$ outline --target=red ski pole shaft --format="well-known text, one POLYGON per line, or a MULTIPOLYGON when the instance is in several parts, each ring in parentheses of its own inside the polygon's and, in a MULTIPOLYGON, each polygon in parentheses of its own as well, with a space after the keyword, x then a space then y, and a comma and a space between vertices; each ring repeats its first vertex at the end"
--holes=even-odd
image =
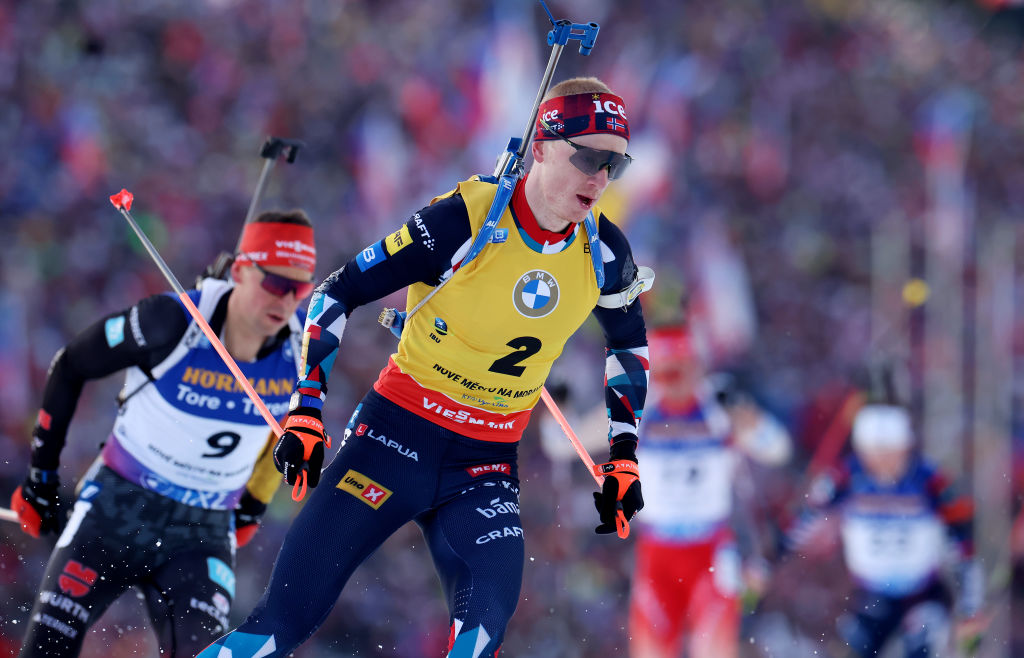
MULTIPOLYGON (((599 487, 603 487, 604 477, 595 472, 595 465, 593 460, 582 444, 546 388, 542 387, 541 396, 549 411, 559 424, 570 441, 579 456, 596 482, 599 487)), ((625 539, 629 536, 629 523, 625 516, 620 503, 616 515, 616 525, 618 537, 625 539)))

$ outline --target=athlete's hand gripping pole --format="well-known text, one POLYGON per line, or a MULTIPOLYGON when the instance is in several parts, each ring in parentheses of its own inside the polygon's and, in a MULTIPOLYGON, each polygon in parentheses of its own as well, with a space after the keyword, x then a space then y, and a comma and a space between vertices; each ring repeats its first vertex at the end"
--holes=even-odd
MULTIPOLYGON (((558 406, 545 387, 541 391, 541 396, 550 413, 557 421, 572 444, 578 455, 585 465, 599 487, 603 487, 605 479, 600 466, 596 465, 572 429, 567 420, 561 412, 558 406)), ((629 521, 626 519, 621 501, 616 504, 616 534, 623 539, 627 538, 630 534, 629 521)))
MULTIPOLYGON (((276 436, 280 437, 284 431, 268 409, 200 312, 153 245, 129 212, 133 201, 133 195, 124 188, 118 193, 111 196, 110 201, 126 220, 192 317, 235 377, 239 384, 259 411, 276 436)), ((306 475, 303 471, 296 480, 292 495, 294 500, 301 500, 306 490, 306 475)))

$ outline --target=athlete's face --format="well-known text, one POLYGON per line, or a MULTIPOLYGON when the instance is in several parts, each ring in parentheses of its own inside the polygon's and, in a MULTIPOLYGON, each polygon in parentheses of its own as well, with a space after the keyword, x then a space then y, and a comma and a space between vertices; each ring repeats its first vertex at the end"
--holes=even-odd
POLYGON ((243 317, 239 318, 253 331, 265 336, 272 336, 282 329, 306 296, 297 297, 295 290, 290 291, 283 295, 274 294, 264 284, 267 273, 299 282, 309 282, 311 278, 307 271, 299 268, 279 266, 267 266, 262 269, 245 262, 236 262, 231 270, 237 284, 233 295, 239 295, 243 303, 237 306, 243 317))
POLYGON ((857 449, 857 456, 868 472, 877 480, 881 482, 889 483, 898 481, 906 472, 909 462, 910 450, 905 448, 882 448, 874 447, 870 449, 857 449))
MULTIPOLYGON (((535 143, 532 150, 535 160, 530 176, 537 176, 544 209, 534 209, 538 217, 547 216, 565 222, 580 224, 601 197, 609 182, 608 169, 603 167, 593 174, 586 174, 569 160, 576 151, 573 146, 560 139, 535 143)), ((574 137, 570 140, 579 146, 625 154, 628 142, 624 137, 608 134, 589 134, 574 137)))

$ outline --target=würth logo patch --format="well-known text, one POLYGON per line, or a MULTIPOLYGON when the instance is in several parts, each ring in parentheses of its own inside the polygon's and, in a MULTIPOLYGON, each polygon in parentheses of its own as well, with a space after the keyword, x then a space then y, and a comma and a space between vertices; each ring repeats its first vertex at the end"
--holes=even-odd
POLYGON ((486 473, 495 473, 510 474, 511 470, 509 463, 498 463, 496 464, 485 464, 473 466, 466 469, 466 470, 473 478, 486 473))
POLYGON ((377 509, 391 496, 393 492, 353 469, 349 469, 337 486, 337 488, 350 493, 375 509, 377 509))
POLYGON ((83 596, 90 591, 91 587, 95 582, 98 576, 96 571, 86 567, 74 560, 69 560, 65 566, 63 571, 58 580, 59 586, 64 593, 76 598, 83 596))

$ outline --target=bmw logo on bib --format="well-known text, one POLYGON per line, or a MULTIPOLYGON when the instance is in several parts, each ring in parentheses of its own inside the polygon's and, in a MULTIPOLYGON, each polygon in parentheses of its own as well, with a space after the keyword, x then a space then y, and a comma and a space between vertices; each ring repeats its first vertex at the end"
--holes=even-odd
POLYGON ((515 308, 524 316, 530 318, 541 318, 552 312, 557 306, 559 298, 559 292, 558 283, 552 275, 542 270, 533 270, 524 274, 518 279, 514 290, 513 299, 515 308))

